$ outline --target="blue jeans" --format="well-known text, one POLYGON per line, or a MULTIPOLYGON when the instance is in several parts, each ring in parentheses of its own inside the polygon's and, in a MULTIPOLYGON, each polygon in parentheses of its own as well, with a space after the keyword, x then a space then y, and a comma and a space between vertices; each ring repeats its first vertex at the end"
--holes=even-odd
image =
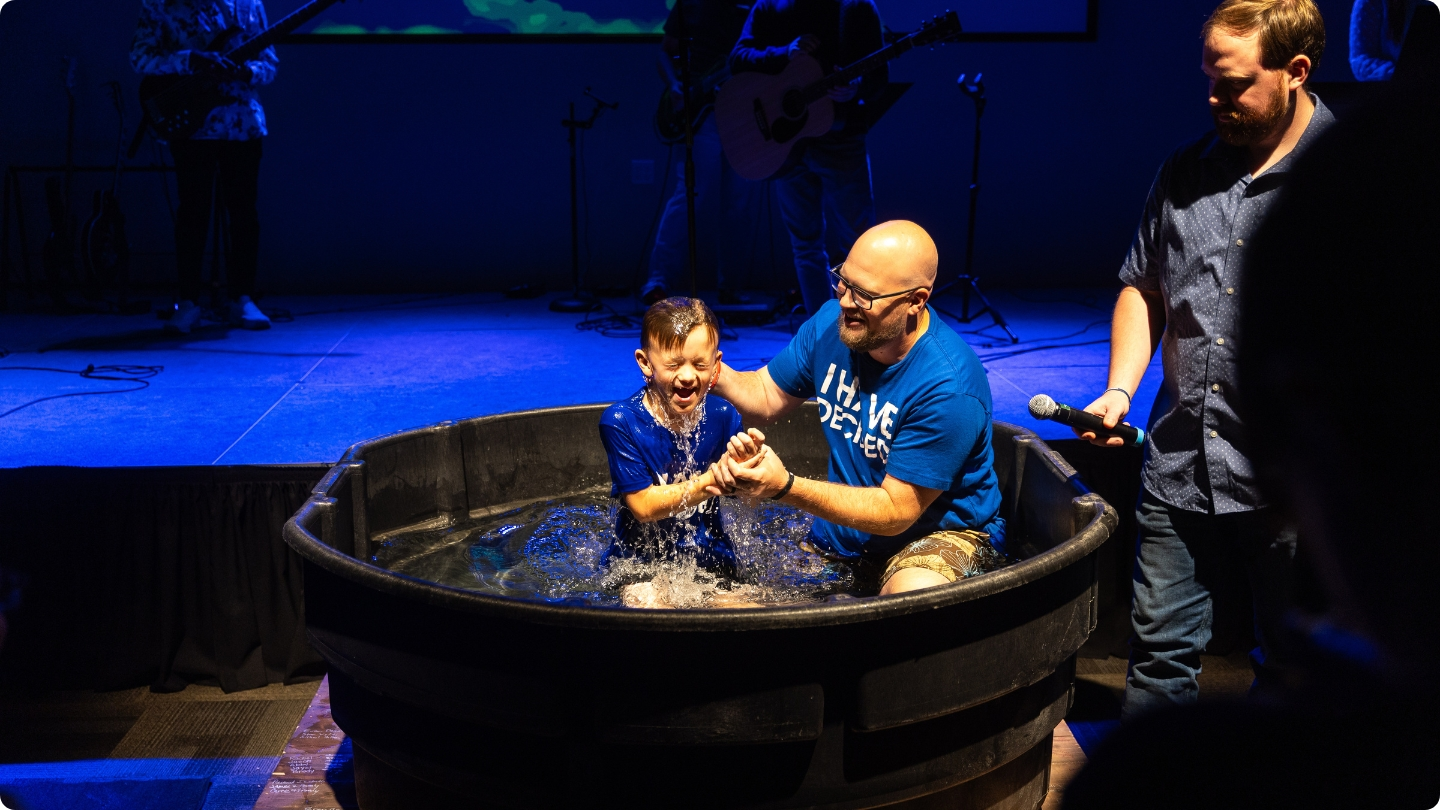
POLYGON ((799 145, 789 164, 774 178, 782 218, 790 236, 797 276, 807 312, 813 314, 834 295, 827 275, 835 255, 843 258, 861 233, 874 225, 876 219, 869 162, 863 135, 832 133, 799 145))
POLYGON ((1217 515, 1192 512, 1170 506, 1144 490, 1136 512, 1139 530, 1133 579, 1131 656, 1122 709, 1122 721, 1167 705, 1192 703, 1197 700, 1201 653, 1212 636, 1213 592, 1238 563, 1247 575, 1254 605, 1254 633, 1259 645, 1250 655, 1256 679, 1250 691, 1273 687, 1287 659, 1283 646, 1282 621, 1290 602, 1296 537, 1291 529, 1277 531, 1268 524, 1266 510, 1217 515))
MULTIPOLYGON (((759 210, 763 184, 746 180, 735 173, 724 158, 713 112, 694 133, 693 151, 697 215, 697 234, 703 230, 699 218, 702 206, 718 204, 719 228, 717 243, 717 287, 723 290, 732 289, 744 280, 742 271, 755 246, 753 236, 755 212, 759 210)), ((675 150, 678 155, 675 188, 662 214, 650 260, 649 275, 642 292, 661 287, 676 295, 689 290, 688 231, 683 144, 675 150)))

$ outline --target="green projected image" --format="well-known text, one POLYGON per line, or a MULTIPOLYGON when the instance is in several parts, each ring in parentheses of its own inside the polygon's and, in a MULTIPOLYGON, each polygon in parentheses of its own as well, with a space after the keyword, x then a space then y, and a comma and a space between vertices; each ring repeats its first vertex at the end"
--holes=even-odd
MULTIPOLYGON (((329 8, 313 21, 300 29, 298 33, 325 35, 419 34, 618 35, 658 34, 674 0, 402 0, 367 0, 363 2, 349 1, 329 8)), ((300 4, 293 0, 283 3, 271 1, 271 17, 300 4)))
MULTIPOLYGON (((457 36, 618 37, 650 37, 659 34, 675 0, 348 0, 331 6, 297 32, 309 36, 444 35, 457 36)), ((1056 37, 1092 34, 1096 0, 876 0, 883 21, 896 32, 910 31, 924 21, 952 9, 958 13, 966 36, 1056 37)), ((304 0, 265 0, 272 20, 300 6, 304 0)), ((735 4, 748 7, 753 0, 734 0, 735 4)))

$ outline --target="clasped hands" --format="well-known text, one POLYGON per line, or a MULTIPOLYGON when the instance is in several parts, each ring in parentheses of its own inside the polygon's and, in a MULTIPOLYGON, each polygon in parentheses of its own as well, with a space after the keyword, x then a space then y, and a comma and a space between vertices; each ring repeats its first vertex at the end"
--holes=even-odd
POLYGON ((772 496, 784 488, 789 478, 789 473, 778 455, 765 441, 765 435, 758 430, 751 428, 732 437, 729 441, 726 453, 708 469, 715 484, 705 487, 710 495, 739 495, 747 499, 758 500, 772 496))

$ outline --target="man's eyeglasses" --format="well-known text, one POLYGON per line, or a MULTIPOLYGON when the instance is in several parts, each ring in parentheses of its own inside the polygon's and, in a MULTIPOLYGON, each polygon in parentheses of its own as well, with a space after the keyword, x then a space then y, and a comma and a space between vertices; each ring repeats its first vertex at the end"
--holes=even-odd
POLYGON ((877 300, 904 295, 923 289, 931 289, 927 286, 922 286, 896 292, 883 294, 876 294, 857 287, 846 280, 839 272, 843 267, 843 263, 828 271, 831 279, 831 285, 837 299, 842 299, 848 290, 855 305, 863 310, 871 310, 877 300))

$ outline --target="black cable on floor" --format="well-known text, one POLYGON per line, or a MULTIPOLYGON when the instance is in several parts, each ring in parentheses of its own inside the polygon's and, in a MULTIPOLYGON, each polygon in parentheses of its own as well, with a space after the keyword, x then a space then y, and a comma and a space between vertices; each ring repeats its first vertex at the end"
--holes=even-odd
MULTIPOLYGON (((609 315, 592 319, 594 312, 588 313, 576 326, 577 330, 597 332, 605 337, 639 340, 643 321, 644 313, 639 312, 628 315, 621 313, 602 302, 599 307, 609 315)), ((722 340, 739 340, 739 332, 725 322, 723 318, 719 318, 719 331, 722 340)))
POLYGON ((597 332, 604 337, 639 339, 643 314, 624 315, 602 301, 599 308, 608 314, 598 318, 592 317, 596 312, 586 313, 585 317, 575 325, 577 330, 597 332))
POLYGON ((138 385, 121 389, 72 392, 39 398, 23 404, 0 414, 1 419, 30 406, 46 401, 70 397, 127 393, 142 390, 150 386, 149 380, 165 370, 163 366, 129 365, 108 365, 100 366, 88 365, 84 370, 63 369, 46 367, 0 366, 0 371, 19 370, 72 374, 86 379, 138 383, 138 385))
POLYGON ((1110 342, 1109 338, 1105 339, 1054 345, 1028 347, 1011 351, 980 355, 979 358, 983 364, 993 361, 1035 352, 1050 350, 1072 348, 1091 345, 1105 344, 1110 342))
POLYGON ((1083 300, 1061 296, 1053 298, 1023 295, 1012 289, 1006 289, 1006 293, 1017 300, 1029 303, 1044 304, 1056 304, 1065 303, 1072 304, 1086 308, 1104 311, 1113 310, 1114 302, 1105 300, 1105 293, 1093 293, 1085 295, 1083 300))
MULTIPOLYGON (((983 365, 993 361, 1040 351, 1078 347, 1110 342, 1106 339, 1098 340, 1017 348, 986 354, 977 354, 983 365)), ((1025 342, 1043 342, 1065 340, 1083 335, 1096 327, 1110 323, 1109 318, 1091 322, 1078 331, 1063 335, 1029 339, 1025 342)), ((948 316, 959 324, 965 324, 957 316, 937 307, 936 311, 943 316, 948 316)), ((994 328, 993 324, 980 330, 956 330, 963 334, 977 334, 987 329, 994 328)), ((983 349, 995 344, 982 344, 983 349)))
MULTIPOLYGON (((1104 319, 1091 322, 1078 331, 1064 335, 1039 338, 1031 338, 1023 342, 1031 343, 1064 340, 1079 336, 1086 333, 1097 326, 1105 325, 1112 322, 1108 319, 1104 319)), ((965 332, 965 334, 977 334, 982 329, 977 331, 965 332)))

